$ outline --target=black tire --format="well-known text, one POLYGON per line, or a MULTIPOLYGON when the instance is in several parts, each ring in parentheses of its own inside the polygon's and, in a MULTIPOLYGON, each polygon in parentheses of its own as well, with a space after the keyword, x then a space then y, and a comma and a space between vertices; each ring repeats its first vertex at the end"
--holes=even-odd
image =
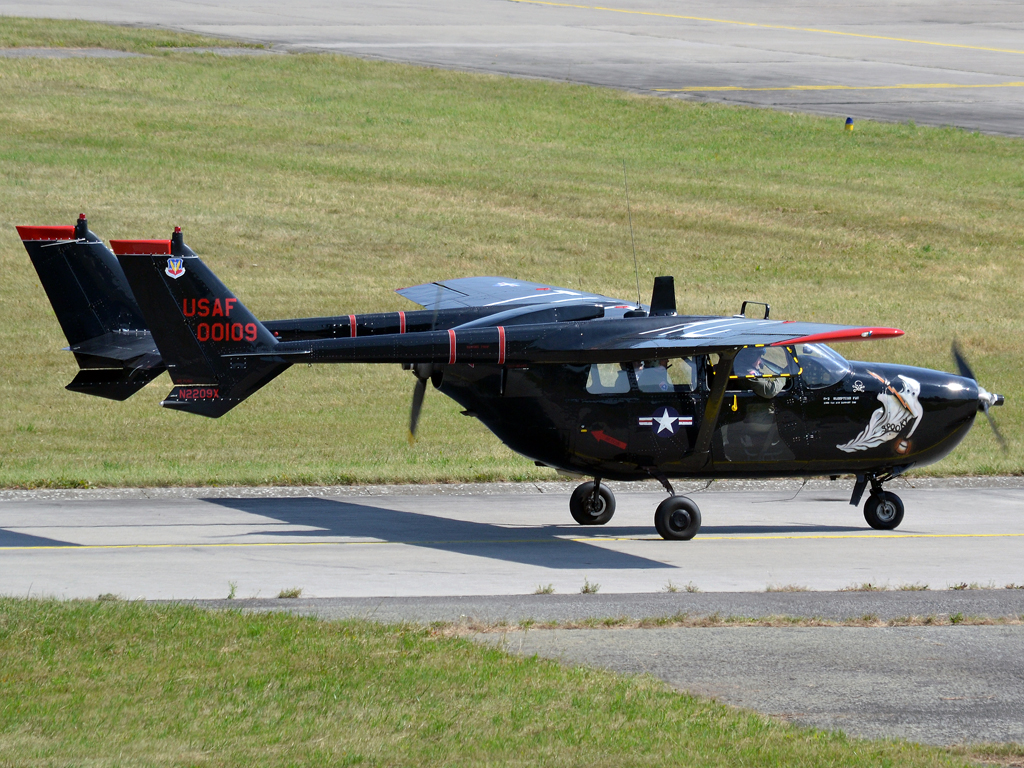
POLYGON ((894 493, 883 491, 869 495, 864 507, 864 517, 869 526, 878 530, 892 530, 899 526, 904 516, 904 507, 900 498, 894 493))
POLYGON ((658 507, 655 514, 655 526, 659 534, 666 540, 691 540, 699 530, 701 525, 701 515, 698 507, 691 499, 681 496, 673 496, 663 501, 658 507))
POLYGON ((615 510, 615 499, 613 493, 604 485, 600 486, 595 504, 594 495, 594 482, 585 482, 577 487, 571 495, 569 503, 570 512, 575 521, 581 525, 603 525, 611 520, 615 510))

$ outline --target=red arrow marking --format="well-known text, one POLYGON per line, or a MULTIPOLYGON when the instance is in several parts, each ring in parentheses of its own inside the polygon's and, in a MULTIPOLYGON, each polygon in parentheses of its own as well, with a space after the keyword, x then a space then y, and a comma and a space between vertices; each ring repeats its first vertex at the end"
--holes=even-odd
POLYGON ((627 445, 626 443, 610 436, 606 434, 602 431, 598 430, 590 433, 597 441, 608 443, 613 446, 622 449, 626 449, 627 445))

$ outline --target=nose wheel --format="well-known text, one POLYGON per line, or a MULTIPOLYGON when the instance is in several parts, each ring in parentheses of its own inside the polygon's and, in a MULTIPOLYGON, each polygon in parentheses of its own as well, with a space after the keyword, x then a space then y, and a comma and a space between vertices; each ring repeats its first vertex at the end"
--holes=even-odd
POLYGON ((896 477, 903 470, 894 470, 881 475, 868 474, 858 475, 850 501, 851 505, 857 506, 866 488, 870 483, 870 491, 863 510, 865 519, 869 526, 877 530, 892 530, 899 526, 904 516, 904 507, 900 498, 894 493, 883 490, 882 483, 896 477))
POLYGON ((886 491, 872 491, 865 503, 864 510, 864 517, 869 526, 878 530, 892 530, 899 526, 904 516, 904 507, 902 501, 896 494, 886 491))

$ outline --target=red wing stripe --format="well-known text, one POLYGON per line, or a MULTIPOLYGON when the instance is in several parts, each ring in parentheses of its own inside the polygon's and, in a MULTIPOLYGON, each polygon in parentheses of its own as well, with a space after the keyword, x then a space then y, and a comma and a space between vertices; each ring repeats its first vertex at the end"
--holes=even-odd
POLYGON ((356 315, 350 315, 348 316, 350 323, 350 337, 356 337, 357 333, 356 315))
POLYGON ((872 328, 864 327, 832 331, 799 337, 773 343, 771 346, 783 346, 800 343, 828 342, 861 341, 869 339, 892 338, 904 335, 902 330, 890 328, 872 328))
POLYGON ((454 364, 456 361, 456 335, 453 329, 448 329, 450 354, 449 355, 449 364, 454 364))
POLYGON ((400 326, 400 334, 406 333, 406 317, 404 311, 398 311, 400 326))
POLYGON ((497 365, 502 365, 504 364, 506 353, 506 341, 505 330, 502 325, 497 327, 498 333, 499 345, 497 365))

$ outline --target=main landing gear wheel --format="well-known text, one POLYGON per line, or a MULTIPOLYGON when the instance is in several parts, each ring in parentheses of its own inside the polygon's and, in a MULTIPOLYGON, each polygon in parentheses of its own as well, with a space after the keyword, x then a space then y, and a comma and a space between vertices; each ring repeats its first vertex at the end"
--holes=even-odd
POLYGON ((871 528, 882 530, 892 530, 899 526, 904 516, 904 507, 902 501, 896 494, 886 491, 878 491, 870 494, 865 504, 864 511, 864 518, 871 528))
POLYGON ((701 515, 698 507, 691 499, 681 496, 672 496, 662 502, 658 507, 655 514, 655 526, 659 534, 666 540, 690 540, 695 536, 701 525, 701 515))
POLYGON ((581 525, 603 525, 610 521, 615 511, 615 499, 613 493, 604 485, 599 486, 595 495, 595 482, 585 482, 577 487, 570 497, 569 506, 572 517, 581 525))

